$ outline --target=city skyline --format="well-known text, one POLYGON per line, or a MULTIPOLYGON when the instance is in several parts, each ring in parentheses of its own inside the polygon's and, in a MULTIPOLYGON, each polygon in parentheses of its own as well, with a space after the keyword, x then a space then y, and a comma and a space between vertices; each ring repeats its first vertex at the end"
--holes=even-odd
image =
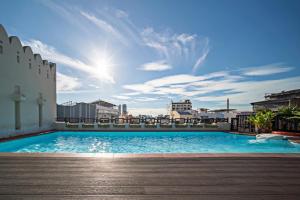
POLYGON ((226 108, 226 98, 230 99, 231 107, 243 110, 251 110, 250 102, 263 99, 265 93, 300 88, 300 73, 299 69, 300 59, 297 54, 300 50, 300 27, 296 20, 300 15, 296 10, 300 8, 300 3, 295 1, 244 1, 218 1, 219 7, 216 1, 192 1, 171 3, 175 1, 88 1, 88 4, 83 1, 33 1, 21 1, 17 4, 9 1, 3 1, 3 13, 0 18, 9 35, 18 35, 24 45, 30 45, 35 53, 40 53, 43 58, 57 63, 57 102, 62 103, 70 100, 90 102, 100 98, 118 104, 127 103, 129 112, 136 114, 167 114, 167 105, 171 100, 192 99, 193 107, 226 108), (16 7, 13 11, 8 10, 10 6, 16 7))

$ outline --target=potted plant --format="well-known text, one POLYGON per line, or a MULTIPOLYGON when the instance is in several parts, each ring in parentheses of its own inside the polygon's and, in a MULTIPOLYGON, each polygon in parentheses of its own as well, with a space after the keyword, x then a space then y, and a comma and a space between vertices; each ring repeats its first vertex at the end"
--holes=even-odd
POLYGON ((256 114, 249 117, 249 122, 253 124, 255 127, 256 133, 268 133, 272 132, 272 121, 275 116, 275 115, 272 111, 266 110, 264 111, 260 111, 256 113, 256 114))
POLYGON ((299 108, 290 106, 285 106, 287 107, 283 107, 279 108, 278 113, 277 111, 277 116, 280 116, 284 118, 289 120, 290 119, 300 119, 300 112, 299 108))
POLYGON ((282 128, 283 127, 286 130, 294 129, 293 126, 298 126, 298 125, 300 118, 300 110, 298 107, 292 106, 285 106, 280 108, 279 108, 277 113, 276 114, 277 120, 279 120, 282 128))

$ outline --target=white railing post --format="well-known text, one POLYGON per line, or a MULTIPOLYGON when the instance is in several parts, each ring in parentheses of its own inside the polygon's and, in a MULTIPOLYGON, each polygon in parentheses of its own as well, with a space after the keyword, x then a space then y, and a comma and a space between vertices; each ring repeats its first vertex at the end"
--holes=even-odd
POLYGON ((82 129, 83 122, 79 122, 78 124, 78 128, 81 129, 82 129))
POLYGON ((176 128, 175 125, 174 121, 173 123, 172 121, 172 128, 176 128))
POLYGON ((187 124, 187 128, 191 128, 191 123, 189 121, 187 124))
POLYGON ((157 129, 161 128, 160 127, 160 123, 157 123, 156 126, 157 129))

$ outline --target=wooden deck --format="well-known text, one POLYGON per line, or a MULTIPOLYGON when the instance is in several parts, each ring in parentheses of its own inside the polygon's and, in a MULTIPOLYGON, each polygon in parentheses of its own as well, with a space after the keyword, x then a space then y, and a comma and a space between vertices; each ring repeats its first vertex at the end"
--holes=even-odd
POLYGON ((108 199, 119 200, 148 200, 152 199, 169 200, 178 200, 205 199, 212 200, 219 199, 223 200, 260 199, 268 199, 277 200, 290 199, 294 200, 300 198, 300 156, 277 156, 269 157, 263 156, 259 157, 251 156, 243 157, 239 156, 231 157, 214 156, 194 157, 161 157, 157 156, 141 157, 87 157, 65 156, 61 157, 49 156, 28 156, 0 155, 0 199, 28 199, 32 200, 41 199, 65 199, 104 200, 108 199))

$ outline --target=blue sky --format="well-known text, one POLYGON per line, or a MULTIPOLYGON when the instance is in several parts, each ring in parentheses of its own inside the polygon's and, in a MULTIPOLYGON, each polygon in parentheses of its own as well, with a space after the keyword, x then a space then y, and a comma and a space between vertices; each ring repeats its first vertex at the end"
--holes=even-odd
POLYGON ((57 73, 58 104, 71 100, 78 102, 82 101, 89 102, 100 98, 118 104, 127 102, 129 111, 135 114, 144 113, 151 114, 166 113, 170 100, 191 99, 194 107, 225 108, 226 98, 230 98, 231 107, 243 110, 251 109, 249 102, 262 100, 265 93, 300 88, 300 36, 300 2, 289 0, 209 0, 205 1, 197 0, 163 0, 83 1, 70 0, 66 1, 25 1, 1 0, 1 8, 0 23, 4 25, 9 35, 18 35, 24 45, 30 45, 34 52, 40 53, 44 59, 57 63, 57 73))

